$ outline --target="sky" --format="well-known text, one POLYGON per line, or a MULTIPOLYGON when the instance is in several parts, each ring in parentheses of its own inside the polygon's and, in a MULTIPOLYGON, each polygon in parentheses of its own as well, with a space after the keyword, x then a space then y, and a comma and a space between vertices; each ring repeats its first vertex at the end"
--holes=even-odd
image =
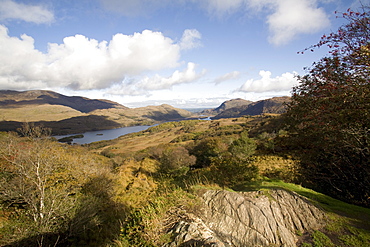
POLYGON ((346 20, 336 17, 335 11, 344 12, 349 8, 358 9, 361 3, 367 5, 369 0, 284 0, 0 0, 0 90, 50 90, 70 96, 82 96, 94 99, 108 99, 132 108, 154 105, 168 104, 180 108, 213 108, 228 100, 238 98, 254 101, 280 96, 289 96, 293 86, 298 84, 296 76, 306 74, 305 68, 328 53, 325 48, 302 54, 296 53, 318 42, 321 36, 337 30, 346 20))

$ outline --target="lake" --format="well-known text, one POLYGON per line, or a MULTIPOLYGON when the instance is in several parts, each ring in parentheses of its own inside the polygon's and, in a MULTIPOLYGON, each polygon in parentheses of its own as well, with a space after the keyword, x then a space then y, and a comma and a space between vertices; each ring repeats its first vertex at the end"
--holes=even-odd
MULTIPOLYGON (((116 129, 93 131, 82 133, 81 134, 85 137, 81 138, 75 138, 72 143, 81 144, 86 144, 99 141, 116 139, 120 136, 131 133, 142 131, 147 129, 153 126, 132 126, 130 127, 125 127, 116 129)), ((66 137, 78 135, 79 134, 69 134, 71 135, 56 136, 52 136, 58 139, 66 137)))

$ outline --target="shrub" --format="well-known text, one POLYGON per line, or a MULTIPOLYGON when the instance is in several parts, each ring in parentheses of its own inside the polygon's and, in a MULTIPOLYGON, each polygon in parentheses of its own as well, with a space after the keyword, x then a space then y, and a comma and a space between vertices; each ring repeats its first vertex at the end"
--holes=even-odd
POLYGON ((164 150, 161 156, 160 161, 160 168, 162 172, 167 173, 179 175, 183 175, 187 173, 191 165, 192 167, 196 162, 196 157, 193 155, 189 155, 189 154, 188 150, 183 147, 172 147, 164 150))
POLYGON ((211 160, 227 150, 228 146, 228 142, 224 141, 226 140, 219 137, 210 137, 201 140, 197 142, 191 150, 190 153, 196 157, 196 162, 195 167, 200 168, 202 168, 209 167, 213 161, 211 160))
POLYGON ((257 177, 258 173, 258 168, 252 162, 252 156, 256 149, 256 144, 253 140, 249 138, 246 132, 243 132, 239 138, 235 140, 228 146, 227 150, 221 152, 216 156, 211 157, 211 172, 217 183, 223 186, 229 186, 231 187, 239 185, 251 180, 257 177))

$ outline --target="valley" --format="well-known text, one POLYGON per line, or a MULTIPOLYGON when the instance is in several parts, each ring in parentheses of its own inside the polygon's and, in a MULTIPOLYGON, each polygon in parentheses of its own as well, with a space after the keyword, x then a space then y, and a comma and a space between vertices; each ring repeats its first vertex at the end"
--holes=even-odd
POLYGON ((43 126, 52 129, 54 135, 60 135, 77 134, 92 131, 121 128, 121 127, 151 125, 169 121, 177 121, 187 119, 196 119, 207 116, 212 118, 237 117, 248 115, 271 114, 284 112, 284 103, 289 101, 289 97, 270 99, 266 101, 252 102, 236 99, 225 102, 217 108, 198 112, 191 112, 183 109, 175 108, 169 105, 150 106, 135 108, 129 108, 114 102, 105 100, 90 99, 76 96, 66 96, 50 91, 41 90, 21 91, 0 90, 0 131, 14 131, 21 127, 25 122, 43 126), (252 106, 254 110, 243 112, 245 104, 252 106))
MULTIPOLYGON (((300 149, 290 143, 283 113, 288 98, 275 98, 251 103, 238 99, 225 102, 217 108, 204 111, 198 114, 210 116, 211 120, 201 120, 192 113, 166 105, 132 109, 109 102, 94 100, 93 105, 75 107, 70 98, 46 92, 59 99, 38 104, 40 98, 44 101, 43 91, 36 91, 34 99, 20 95, 12 99, 4 97, 1 105, 5 121, 0 122, 0 127, 13 122, 13 130, 17 127, 20 134, 0 132, 0 197, 1 201, 0 216, 0 245, 11 246, 74 246, 164 246, 168 247, 183 246, 274 246, 330 246, 357 247, 370 245, 370 210, 366 208, 346 203, 300 185, 305 181, 300 169, 300 149), (55 138, 49 138, 49 128, 53 129, 52 133, 69 133, 79 131, 98 130, 91 135, 104 137, 109 129, 116 130, 125 125, 139 125, 137 130, 112 139, 72 145, 57 142, 55 138), (22 121, 21 112, 29 110, 22 116, 29 121, 22 121), (157 123, 146 127, 144 123, 157 123)), ((80 102, 92 103, 89 99, 76 98, 80 102)))
POLYGON ((71 97, 62 95, 51 91, 36 90, 19 92, 17 91, 2 90, 0 93, 0 131, 13 131, 21 127, 22 123, 27 122, 53 129, 53 135, 60 135, 75 134, 90 131, 112 129, 129 126, 146 125, 151 125, 165 121, 170 121, 183 119, 192 116, 190 112, 167 105, 140 107, 142 108, 129 108, 114 102, 103 100, 96 100, 75 96, 71 97))

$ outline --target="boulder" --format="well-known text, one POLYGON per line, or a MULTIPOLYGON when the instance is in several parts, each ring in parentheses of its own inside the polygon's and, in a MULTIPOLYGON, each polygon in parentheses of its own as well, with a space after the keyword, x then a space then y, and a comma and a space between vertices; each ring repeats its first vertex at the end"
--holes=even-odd
POLYGON ((213 246, 217 247, 242 246, 296 246, 298 241, 299 236, 306 232, 321 228, 325 225, 325 213, 320 209, 314 205, 307 199, 293 192, 280 189, 267 190, 250 192, 237 192, 208 190, 201 196, 204 206, 202 213, 197 216, 188 214, 186 222, 183 220, 174 225, 169 231, 174 237, 174 241, 165 245, 165 247, 186 246, 213 246))

